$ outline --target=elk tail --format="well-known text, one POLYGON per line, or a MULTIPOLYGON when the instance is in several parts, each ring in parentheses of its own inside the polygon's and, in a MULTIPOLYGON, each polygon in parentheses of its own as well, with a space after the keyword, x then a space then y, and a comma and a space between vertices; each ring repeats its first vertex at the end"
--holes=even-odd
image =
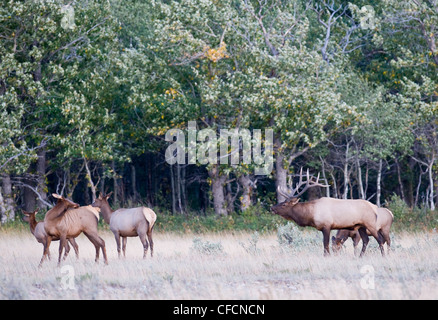
POLYGON ((152 229, 155 223, 157 217, 156 216, 155 212, 151 209, 144 207, 142 207, 142 212, 146 220, 149 224, 149 232, 153 230, 152 229))

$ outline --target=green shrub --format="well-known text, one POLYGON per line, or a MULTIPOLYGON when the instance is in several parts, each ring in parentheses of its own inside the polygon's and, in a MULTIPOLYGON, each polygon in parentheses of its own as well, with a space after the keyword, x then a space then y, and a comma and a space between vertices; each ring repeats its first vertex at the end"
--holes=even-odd
POLYGON ((260 250, 257 247, 258 242, 260 237, 259 233, 256 231, 250 236, 252 237, 248 240, 249 242, 248 244, 242 243, 244 242, 239 241, 239 243, 247 253, 254 255, 259 253, 260 250))
POLYGON ((226 216, 218 216, 213 214, 201 215, 197 213, 177 214, 173 215, 165 212, 156 211, 157 215, 155 230, 161 232, 198 233, 229 231, 250 231, 267 232, 276 230, 278 224, 282 221, 281 217, 272 214, 260 206, 256 205, 244 212, 236 212, 226 216))
POLYGON ((386 207, 393 212, 394 218, 393 228, 396 230, 412 230, 410 231, 427 230, 436 229, 438 226, 438 216, 436 211, 432 211, 425 207, 419 208, 418 207, 410 208, 400 197, 395 194, 393 194, 390 199, 386 207))
POLYGON ((195 251, 200 254, 210 255, 221 254, 223 253, 223 247, 221 243, 222 242, 217 242, 203 241, 201 238, 197 237, 193 239, 193 244, 191 248, 195 251))
POLYGON ((299 233, 301 232, 298 227, 292 222, 287 222, 287 224, 283 225, 278 225, 277 232, 277 240, 281 248, 290 248, 295 245, 295 246, 301 244, 302 242, 302 235, 299 233))
POLYGON ((394 194, 390 197, 390 199, 388 203, 388 209, 391 210, 394 216, 394 219, 401 221, 405 220, 404 219, 412 214, 412 209, 407 205, 405 201, 401 199, 398 195, 394 194))

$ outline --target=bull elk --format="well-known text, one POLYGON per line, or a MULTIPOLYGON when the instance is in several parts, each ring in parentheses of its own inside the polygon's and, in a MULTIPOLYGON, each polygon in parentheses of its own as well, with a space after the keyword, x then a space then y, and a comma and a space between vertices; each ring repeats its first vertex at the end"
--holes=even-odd
POLYGON ((384 251, 381 239, 378 234, 378 228, 376 227, 377 213, 377 206, 365 200, 344 200, 325 197, 303 203, 299 203, 299 197, 311 187, 329 187, 319 183, 319 174, 315 181, 309 177, 309 170, 307 170, 307 180, 303 182, 302 168, 300 169, 299 181, 296 187, 292 189, 292 183, 287 190, 283 190, 280 186, 278 189, 279 193, 286 197, 285 201, 270 208, 273 213, 279 215, 288 220, 292 220, 298 225, 303 227, 308 226, 315 228, 323 233, 323 239, 324 255, 330 255, 329 247, 330 233, 332 229, 343 229, 358 230, 363 241, 363 245, 360 257, 364 254, 369 241, 366 230, 368 229, 370 233, 378 242, 382 255, 384 255, 384 251), (301 191, 298 190, 305 185, 301 191))
MULTIPOLYGON (((382 240, 382 244, 387 244, 387 250, 389 253, 390 249, 391 241, 389 232, 393 222, 394 217, 391 211, 385 208, 378 208, 377 225, 379 236, 382 240)), ((332 250, 337 253, 348 238, 351 238, 353 241, 354 251, 356 255, 356 249, 361 237, 357 230, 350 230, 342 229, 337 231, 336 235, 332 237, 332 250)), ((367 235, 371 235, 368 230, 367 231, 367 235)))

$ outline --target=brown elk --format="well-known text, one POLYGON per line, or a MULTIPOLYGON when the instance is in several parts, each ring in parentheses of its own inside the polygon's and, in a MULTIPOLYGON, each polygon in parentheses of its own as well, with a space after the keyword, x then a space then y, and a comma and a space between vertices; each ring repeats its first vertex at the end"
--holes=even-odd
MULTIPOLYGON (((377 212, 378 214, 377 219, 377 223, 378 233, 383 245, 386 243, 388 253, 390 250, 391 241, 390 237, 389 232, 393 222, 394 217, 391 211, 385 208, 378 208, 377 212)), ((340 229, 335 236, 332 237, 332 250, 337 253, 348 238, 351 238, 353 241, 354 251, 356 255, 357 246, 361 238, 361 237, 357 230, 340 229)), ((371 235, 369 231, 367 229, 367 235, 371 235)))
POLYGON ((58 264, 59 266, 61 259, 62 251, 68 238, 76 238, 80 233, 84 233, 87 238, 92 242, 96 250, 96 256, 95 261, 97 262, 99 258, 99 249, 101 249, 104 257, 105 264, 108 264, 104 239, 98 236, 97 227, 99 216, 99 214, 96 209, 89 206, 85 206, 79 207, 79 205, 57 194, 51 194, 54 198, 58 199, 56 205, 45 214, 44 223, 45 230, 48 236, 47 246, 40 264, 41 265, 47 255, 50 244, 53 238, 59 238, 60 240, 58 264))
POLYGON ((366 200, 344 200, 324 197, 304 203, 300 203, 298 197, 304 193, 309 187, 328 187, 319 183, 319 174, 315 181, 312 181, 307 170, 307 181, 303 182, 302 168, 301 169, 297 186, 293 189, 290 188, 286 191, 279 187, 278 189, 279 193, 286 197, 285 201, 270 208, 274 214, 277 214, 288 220, 292 220, 300 226, 309 226, 315 228, 323 233, 323 237, 324 255, 330 255, 329 247, 330 233, 332 229, 345 229, 358 230, 363 242, 363 246, 360 256, 364 255, 369 239, 365 231, 368 229, 378 242, 382 255, 384 255, 383 246, 378 234, 378 230, 376 226, 377 214, 377 207, 366 200), (298 190, 305 184, 304 188, 299 193, 298 190))
POLYGON ((122 208, 115 211, 112 210, 108 202, 108 200, 112 193, 111 191, 109 195, 101 194, 99 196, 92 205, 94 207, 99 207, 104 218, 104 221, 109 224, 110 228, 114 235, 117 244, 118 256, 121 257, 120 238, 121 236, 123 240, 123 255, 125 256, 127 237, 139 237, 144 249, 143 259, 145 258, 148 250, 148 241, 151 249, 151 258, 153 255, 153 245, 152 232, 156 218, 154 211, 146 207, 141 207, 125 209, 122 208), (147 235, 148 240, 145 240, 147 235))
MULTIPOLYGON (((43 256, 47 243, 47 234, 45 230, 43 221, 37 222, 36 217, 38 210, 37 208, 34 212, 29 212, 22 210, 23 216, 24 214, 23 220, 29 223, 31 232, 39 243, 43 244, 43 256)), ((79 251, 78 246, 74 238, 69 238, 65 248, 65 253, 63 259, 64 260, 66 259, 69 253, 70 249, 68 242, 72 245, 75 251, 76 257, 79 260, 79 251)), ((52 238, 52 241, 56 241, 60 238, 52 238)), ((49 250, 48 255, 50 261, 50 252, 49 250)))

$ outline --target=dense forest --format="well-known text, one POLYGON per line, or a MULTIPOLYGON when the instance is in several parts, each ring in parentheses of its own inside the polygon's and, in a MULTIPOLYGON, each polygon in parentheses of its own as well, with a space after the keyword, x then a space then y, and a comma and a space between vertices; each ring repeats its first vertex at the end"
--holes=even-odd
MULTIPOLYGON (((30 1, 8 0, 0 3, 0 214, 2 223, 16 219, 22 210, 33 211, 37 206, 43 212, 53 205, 52 193, 62 194, 83 205, 92 203, 99 193, 113 191, 112 207, 145 204, 171 214, 218 215, 240 214, 253 207, 265 209, 284 198, 277 190, 293 181, 302 167, 331 187, 309 191, 305 197, 330 196, 340 198, 366 199, 380 206, 393 199, 433 211, 438 201, 438 0, 341 1, 337 0, 154 0, 34 0, 30 1), (211 129, 219 135, 220 129, 260 130, 265 139, 266 128, 273 131, 273 169, 266 175, 255 175, 256 162, 243 160, 242 150, 237 149, 238 161, 232 164, 189 162, 170 164, 165 155, 171 142, 165 135, 172 129, 179 129, 188 139, 188 121, 195 122, 196 130, 211 129)), ((235 156, 236 150, 227 149, 227 157, 235 156)), ((245 148, 240 136, 239 149, 245 148)), ((260 146, 267 153, 267 143, 260 146)))

